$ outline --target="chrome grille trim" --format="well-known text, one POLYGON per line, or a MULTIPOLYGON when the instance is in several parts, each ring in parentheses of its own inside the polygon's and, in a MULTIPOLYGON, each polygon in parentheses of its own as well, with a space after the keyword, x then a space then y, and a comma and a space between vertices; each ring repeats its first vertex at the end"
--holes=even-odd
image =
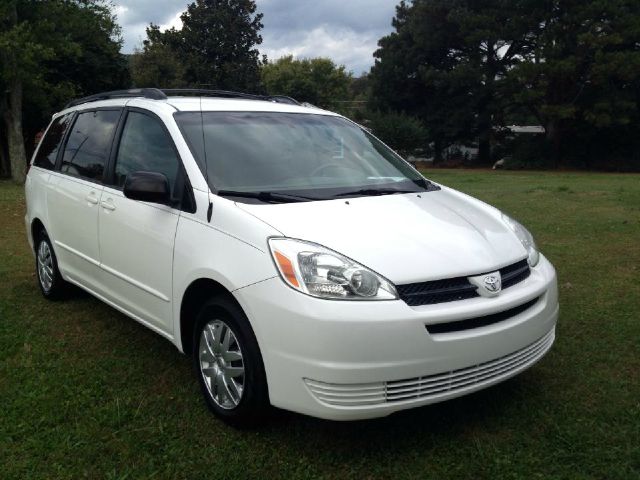
MULTIPOLYGON (((410 306, 418 306, 463 300, 478 297, 477 288, 467 278, 476 274, 459 277, 400 285, 395 285, 401 299, 410 306)), ((531 270, 526 259, 499 269, 502 279, 502 291, 523 281, 530 276, 531 270)))
POLYGON ((304 380, 311 393, 320 401, 333 406, 350 407, 371 406, 414 401, 422 401, 455 394, 472 387, 489 385, 498 381, 504 377, 512 375, 532 365, 549 350, 555 339, 555 328, 546 335, 523 349, 487 362, 443 373, 401 380, 364 384, 329 384, 308 379, 304 380))

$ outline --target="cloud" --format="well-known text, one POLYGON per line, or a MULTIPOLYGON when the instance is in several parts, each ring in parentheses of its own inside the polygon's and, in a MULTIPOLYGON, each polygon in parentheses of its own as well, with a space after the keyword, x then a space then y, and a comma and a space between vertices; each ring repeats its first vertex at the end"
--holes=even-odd
POLYGON ((296 58, 328 57, 339 65, 344 65, 355 74, 358 75, 368 70, 372 62, 372 53, 376 49, 378 37, 370 32, 358 33, 346 28, 338 28, 325 24, 317 27, 310 31, 297 31, 283 34, 276 38, 264 34, 265 40, 261 49, 270 59, 274 60, 286 55, 292 55, 296 58))
POLYGON ((185 1, 165 0, 120 0, 115 3, 114 12, 121 27, 124 40, 123 53, 131 53, 137 48, 141 48, 143 40, 146 38, 146 29, 150 23, 158 24, 164 29, 174 26, 179 27, 181 23, 179 18, 181 14, 186 8, 189 2, 185 1))
MULTIPOLYGON (((272 60, 290 54, 298 58, 323 56, 328 57, 339 64, 343 64, 357 75, 368 70, 373 63, 372 53, 376 50, 378 39, 392 31, 391 20, 395 12, 395 7, 399 0, 257 0, 258 11, 264 14, 262 35, 263 43, 257 48, 272 60)), ((145 30, 149 23, 159 24, 161 28, 180 27, 180 16, 189 2, 184 0, 117 0, 115 11, 123 29, 124 43, 123 51, 128 54, 141 45, 146 36, 145 30)))

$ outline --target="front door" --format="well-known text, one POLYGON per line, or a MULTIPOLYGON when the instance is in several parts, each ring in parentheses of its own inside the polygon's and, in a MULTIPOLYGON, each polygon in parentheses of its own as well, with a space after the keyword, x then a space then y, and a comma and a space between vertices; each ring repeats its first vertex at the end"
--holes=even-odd
POLYGON ((102 194, 99 211, 99 239, 101 263, 105 293, 112 301, 149 326, 169 336, 173 334, 172 292, 173 249, 184 182, 180 161, 171 138, 159 119, 142 111, 132 110, 127 112, 115 159, 111 185, 106 185, 102 194), (147 203, 126 198, 122 191, 127 175, 136 171, 148 171, 162 173, 169 179, 173 201, 171 205, 162 205, 147 203))

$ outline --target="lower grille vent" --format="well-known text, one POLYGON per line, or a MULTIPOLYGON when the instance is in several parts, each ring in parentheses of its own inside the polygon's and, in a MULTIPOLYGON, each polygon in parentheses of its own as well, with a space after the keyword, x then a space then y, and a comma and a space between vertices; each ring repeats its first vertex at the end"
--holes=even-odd
POLYGON ((536 304, 539 298, 534 299, 516 307, 500 312, 493 314, 463 320, 434 324, 426 325, 427 331, 432 334, 447 333, 472 329, 490 325, 504 321, 524 312, 536 304))
POLYGON ((359 407, 381 405, 393 403, 429 400, 435 401, 459 395, 474 387, 483 387, 496 383, 529 367, 541 358, 551 347, 555 338, 555 328, 543 337, 526 347, 504 356, 468 367, 437 374, 401 380, 362 384, 331 384, 307 379, 303 379, 313 396, 323 403, 335 406, 355 408, 359 407))

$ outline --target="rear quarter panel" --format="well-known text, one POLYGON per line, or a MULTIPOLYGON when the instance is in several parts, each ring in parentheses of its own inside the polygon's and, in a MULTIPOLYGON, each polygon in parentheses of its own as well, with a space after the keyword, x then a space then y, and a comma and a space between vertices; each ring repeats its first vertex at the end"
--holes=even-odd
POLYGON ((49 187, 50 173, 48 170, 37 167, 32 167, 27 176, 25 184, 25 198, 26 204, 25 225, 28 241, 33 253, 35 240, 32 235, 32 227, 33 223, 37 218, 47 229, 48 223, 48 211, 47 196, 49 187))

